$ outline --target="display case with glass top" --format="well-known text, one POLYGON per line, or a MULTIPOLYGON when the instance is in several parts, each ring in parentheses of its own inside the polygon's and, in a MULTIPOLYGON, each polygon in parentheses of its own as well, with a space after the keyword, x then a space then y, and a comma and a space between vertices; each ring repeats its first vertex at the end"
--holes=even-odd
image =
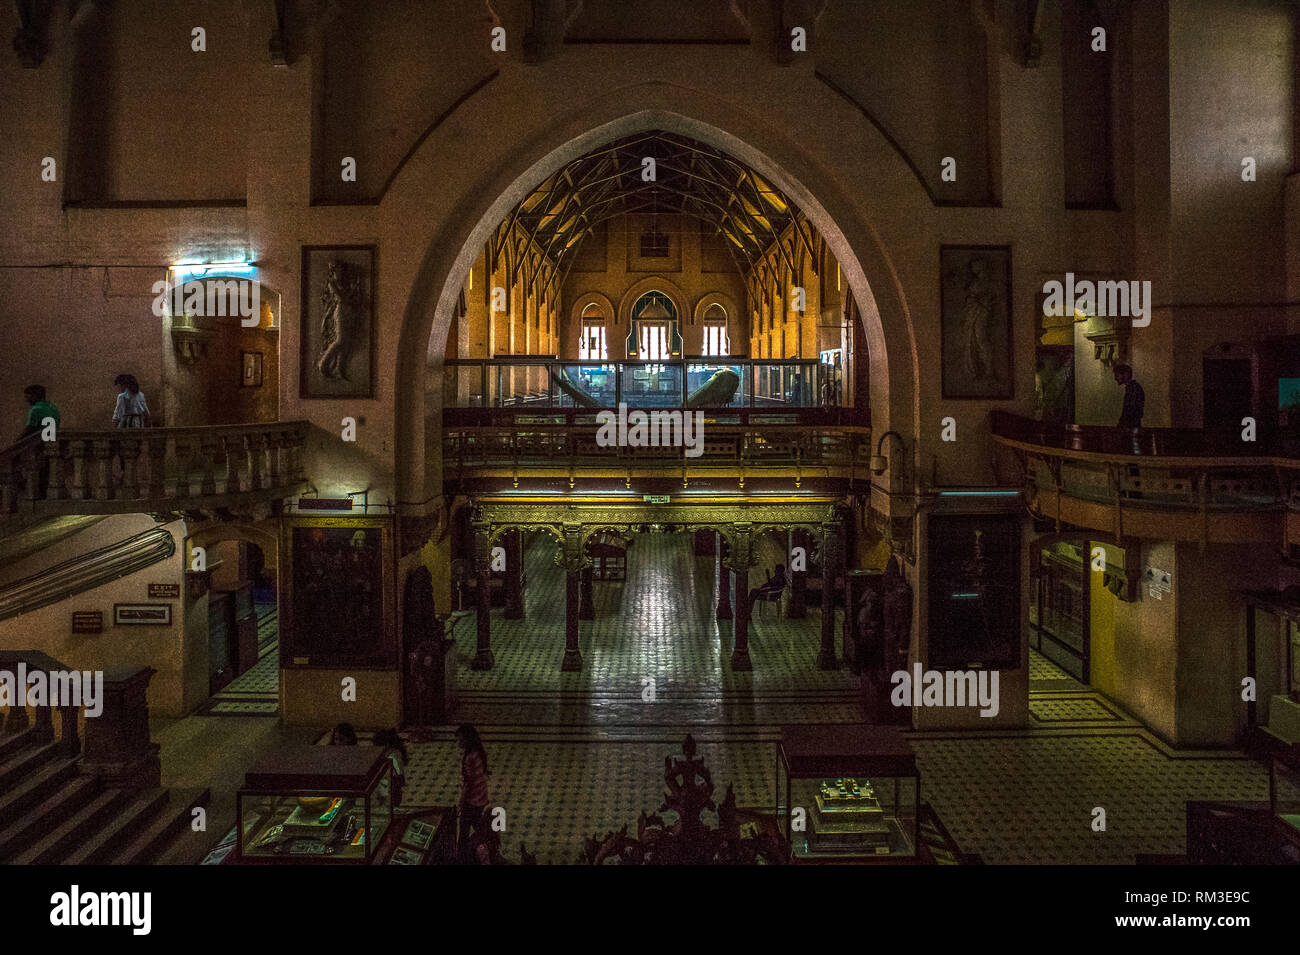
POLYGON ((846 724, 832 724, 783 728, 777 771, 777 820, 796 861, 878 860, 911 862, 917 860, 917 819, 920 797, 920 780, 911 746, 895 727, 846 724))
POLYGON ((324 746, 283 746, 263 756, 246 775, 245 786, 237 795, 238 860, 247 863, 293 862, 367 864, 374 858, 392 819, 392 762, 380 747, 324 746))

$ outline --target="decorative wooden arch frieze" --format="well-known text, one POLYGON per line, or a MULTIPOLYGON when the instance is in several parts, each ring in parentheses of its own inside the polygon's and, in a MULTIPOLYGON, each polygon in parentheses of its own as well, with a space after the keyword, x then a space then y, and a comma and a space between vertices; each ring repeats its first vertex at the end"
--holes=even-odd
MULTIPOLYGON (((1084 553, 1084 566, 1090 565, 1092 557, 1089 545, 1094 542, 1104 544, 1124 551, 1125 561, 1122 575, 1116 570, 1104 569, 1107 584, 1122 577, 1122 588, 1118 596, 1127 603, 1136 600, 1142 575, 1143 557, 1143 541, 1138 538, 1117 538, 1112 532, 1075 529, 1039 535, 1029 540, 1029 553, 1036 555, 1045 547, 1059 543, 1077 544, 1084 553)), ((1040 566, 1036 557, 1031 561, 1030 576, 1036 578, 1040 572, 1040 566)))
POLYGON ((686 316, 690 314, 689 298, 677 284, 661 276, 656 275, 641 280, 633 284, 620 299, 617 315, 619 324, 625 327, 630 327, 632 308, 641 296, 649 292, 657 291, 671 299, 676 310, 678 323, 682 322, 686 316))

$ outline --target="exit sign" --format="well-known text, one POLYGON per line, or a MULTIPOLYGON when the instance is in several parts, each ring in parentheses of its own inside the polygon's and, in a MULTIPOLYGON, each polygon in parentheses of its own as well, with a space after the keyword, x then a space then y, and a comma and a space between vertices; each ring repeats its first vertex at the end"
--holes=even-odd
POLYGON ((655 504, 669 504, 671 499, 669 495, 644 495, 643 498, 644 502, 655 504))

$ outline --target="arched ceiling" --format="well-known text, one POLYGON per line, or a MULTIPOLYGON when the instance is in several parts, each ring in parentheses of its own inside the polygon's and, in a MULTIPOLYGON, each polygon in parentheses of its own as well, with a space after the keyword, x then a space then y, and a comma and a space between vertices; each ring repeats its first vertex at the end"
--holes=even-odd
POLYGON ((739 272, 746 273, 776 242, 793 220, 802 242, 810 242, 796 218, 797 210, 785 195, 744 164, 704 143, 676 134, 658 131, 628 136, 571 162, 547 179, 514 209, 505 224, 520 226, 559 273, 566 272, 584 241, 602 221, 629 214, 683 215, 704 221, 726 240, 739 272), (645 176, 646 158, 654 159, 653 179, 645 176))

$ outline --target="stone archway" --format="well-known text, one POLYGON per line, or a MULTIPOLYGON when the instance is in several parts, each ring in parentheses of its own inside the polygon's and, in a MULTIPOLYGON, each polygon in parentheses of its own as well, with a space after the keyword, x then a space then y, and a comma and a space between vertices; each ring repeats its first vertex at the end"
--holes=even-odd
MULTIPOLYGON (((781 189, 803 210, 838 259, 861 316, 869 353, 874 426, 914 437, 920 428, 916 336, 897 272, 870 221, 858 192, 850 193, 795 140, 781 135, 752 115, 709 94, 654 81, 616 89, 566 115, 552 118, 531 140, 510 142, 496 163, 483 162, 485 172, 430 241, 411 288, 396 351, 396 473, 399 499, 414 504, 441 494, 441 426, 424 399, 425 363, 443 354, 462 280, 490 232, 535 185, 573 159, 617 138, 660 128, 690 136, 735 156, 781 189)), ((412 190, 418 190, 435 163, 432 157, 417 154, 406 168, 412 190)), ((889 514, 891 489, 883 489, 872 505, 889 514)), ((872 145, 885 152, 892 148, 884 140, 872 145)), ((404 192, 405 182, 389 195, 404 192)))

